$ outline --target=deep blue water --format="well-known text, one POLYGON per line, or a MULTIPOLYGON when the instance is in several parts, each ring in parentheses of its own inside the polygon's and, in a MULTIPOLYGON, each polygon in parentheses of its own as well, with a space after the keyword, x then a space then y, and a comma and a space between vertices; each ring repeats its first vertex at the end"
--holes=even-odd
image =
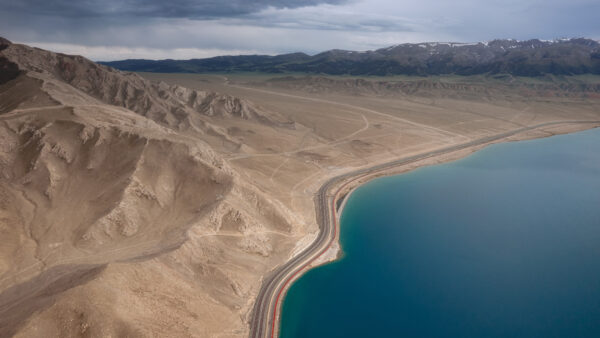
POLYGON ((311 270, 293 284, 284 301, 280 337, 600 337, 600 129, 578 133, 537 140, 494 145, 456 162, 424 168, 402 175, 377 179, 359 188, 351 195, 343 212, 341 223, 341 240, 344 256, 339 261, 311 270))

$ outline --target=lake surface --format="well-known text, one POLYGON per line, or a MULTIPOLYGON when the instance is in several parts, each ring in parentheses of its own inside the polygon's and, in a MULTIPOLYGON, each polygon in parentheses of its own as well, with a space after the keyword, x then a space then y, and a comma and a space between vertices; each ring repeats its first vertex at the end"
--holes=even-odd
POLYGON ((285 299, 282 310, 281 337, 600 337, 600 128, 579 133, 536 140, 494 145, 456 162, 424 168, 402 175, 377 179, 359 188, 350 196, 342 215, 340 236, 344 257, 339 261, 311 270, 293 284, 285 299))

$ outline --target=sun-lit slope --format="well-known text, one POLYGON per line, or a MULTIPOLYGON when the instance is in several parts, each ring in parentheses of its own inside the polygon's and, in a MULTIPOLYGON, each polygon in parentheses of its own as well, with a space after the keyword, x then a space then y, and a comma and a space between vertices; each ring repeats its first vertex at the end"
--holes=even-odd
POLYGON ((228 141, 228 134, 210 122, 215 119, 235 119, 260 122, 265 125, 294 128, 294 123, 277 113, 255 105, 251 102, 228 95, 211 92, 192 90, 179 86, 167 84, 163 82, 151 82, 134 73, 124 73, 111 68, 94 63, 80 56, 72 56, 54 53, 22 45, 13 44, 2 53, 22 69, 40 70, 38 74, 31 74, 34 78, 45 75, 76 88, 80 91, 102 102, 126 108, 162 124, 181 130, 192 128, 206 135, 228 141))
POLYGON ((0 84, 0 228, 3 240, 0 246, 0 336, 77 336, 81 335, 204 336, 234 328, 243 328, 262 274, 287 258, 296 240, 293 236, 300 222, 279 202, 270 198, 239 176, 203 138, 211 142, 227 137, 227 131, 210 123, 214 119, 247 121, 261 128, 295 128, 293 123, 274 113, 264 112, 248 101, 221 94, 188 90, 182 87, 150 82, 134 74, 128 74, 97 65, 81 57, 68 56, 4 42, 0 56, 4 76, 0 84))

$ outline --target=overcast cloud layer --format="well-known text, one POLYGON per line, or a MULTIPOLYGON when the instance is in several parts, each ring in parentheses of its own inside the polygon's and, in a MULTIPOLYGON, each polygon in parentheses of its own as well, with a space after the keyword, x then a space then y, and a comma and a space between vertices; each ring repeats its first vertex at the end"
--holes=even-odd
POLYGON ((12 40, 66 53, 81 54, 95 60, 112 60, 129 58, 172 59, 200 58, 226 54, 274 54, 299 51, 313 53, 335 48, 355 50, 373 49, 406 42, 443 41, 472 42, 503 38, 527 39, 532 38, 550 39, 564 37, 587 37, 596 39, 600 38, 600 27, 597 16, 600 11, 600 0, 462 0, 448 1, 434 0, 293 0, 102 0, 0 0, 0 35, 12 40))

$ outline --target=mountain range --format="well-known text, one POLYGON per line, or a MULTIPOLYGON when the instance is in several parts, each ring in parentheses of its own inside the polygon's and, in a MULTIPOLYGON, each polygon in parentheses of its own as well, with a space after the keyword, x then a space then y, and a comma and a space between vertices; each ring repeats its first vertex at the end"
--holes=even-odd
POLYGON ((600 74, 600 43, 594 40, 581 38, 547 41, 535 39, 525 41, 509 40, 495 40, 483 43, 437 43, 401 44, 376 50, 363 52, 340 50, 331 50, 311 56, 304 53, 295 53, 272 56, 264 55, 219 56, 210 58, 183 60, 158 60, 132 59, 100 63, 122 70, 167 73, 249 72, 284 73, 292 72, 338 75, 372 75, 376 76, 395 75, 414 75, 419 76, 452 74, 461 75, 494 74, 509 74, 517 76, 541 76, 547 74, 559 75, 600 74))

